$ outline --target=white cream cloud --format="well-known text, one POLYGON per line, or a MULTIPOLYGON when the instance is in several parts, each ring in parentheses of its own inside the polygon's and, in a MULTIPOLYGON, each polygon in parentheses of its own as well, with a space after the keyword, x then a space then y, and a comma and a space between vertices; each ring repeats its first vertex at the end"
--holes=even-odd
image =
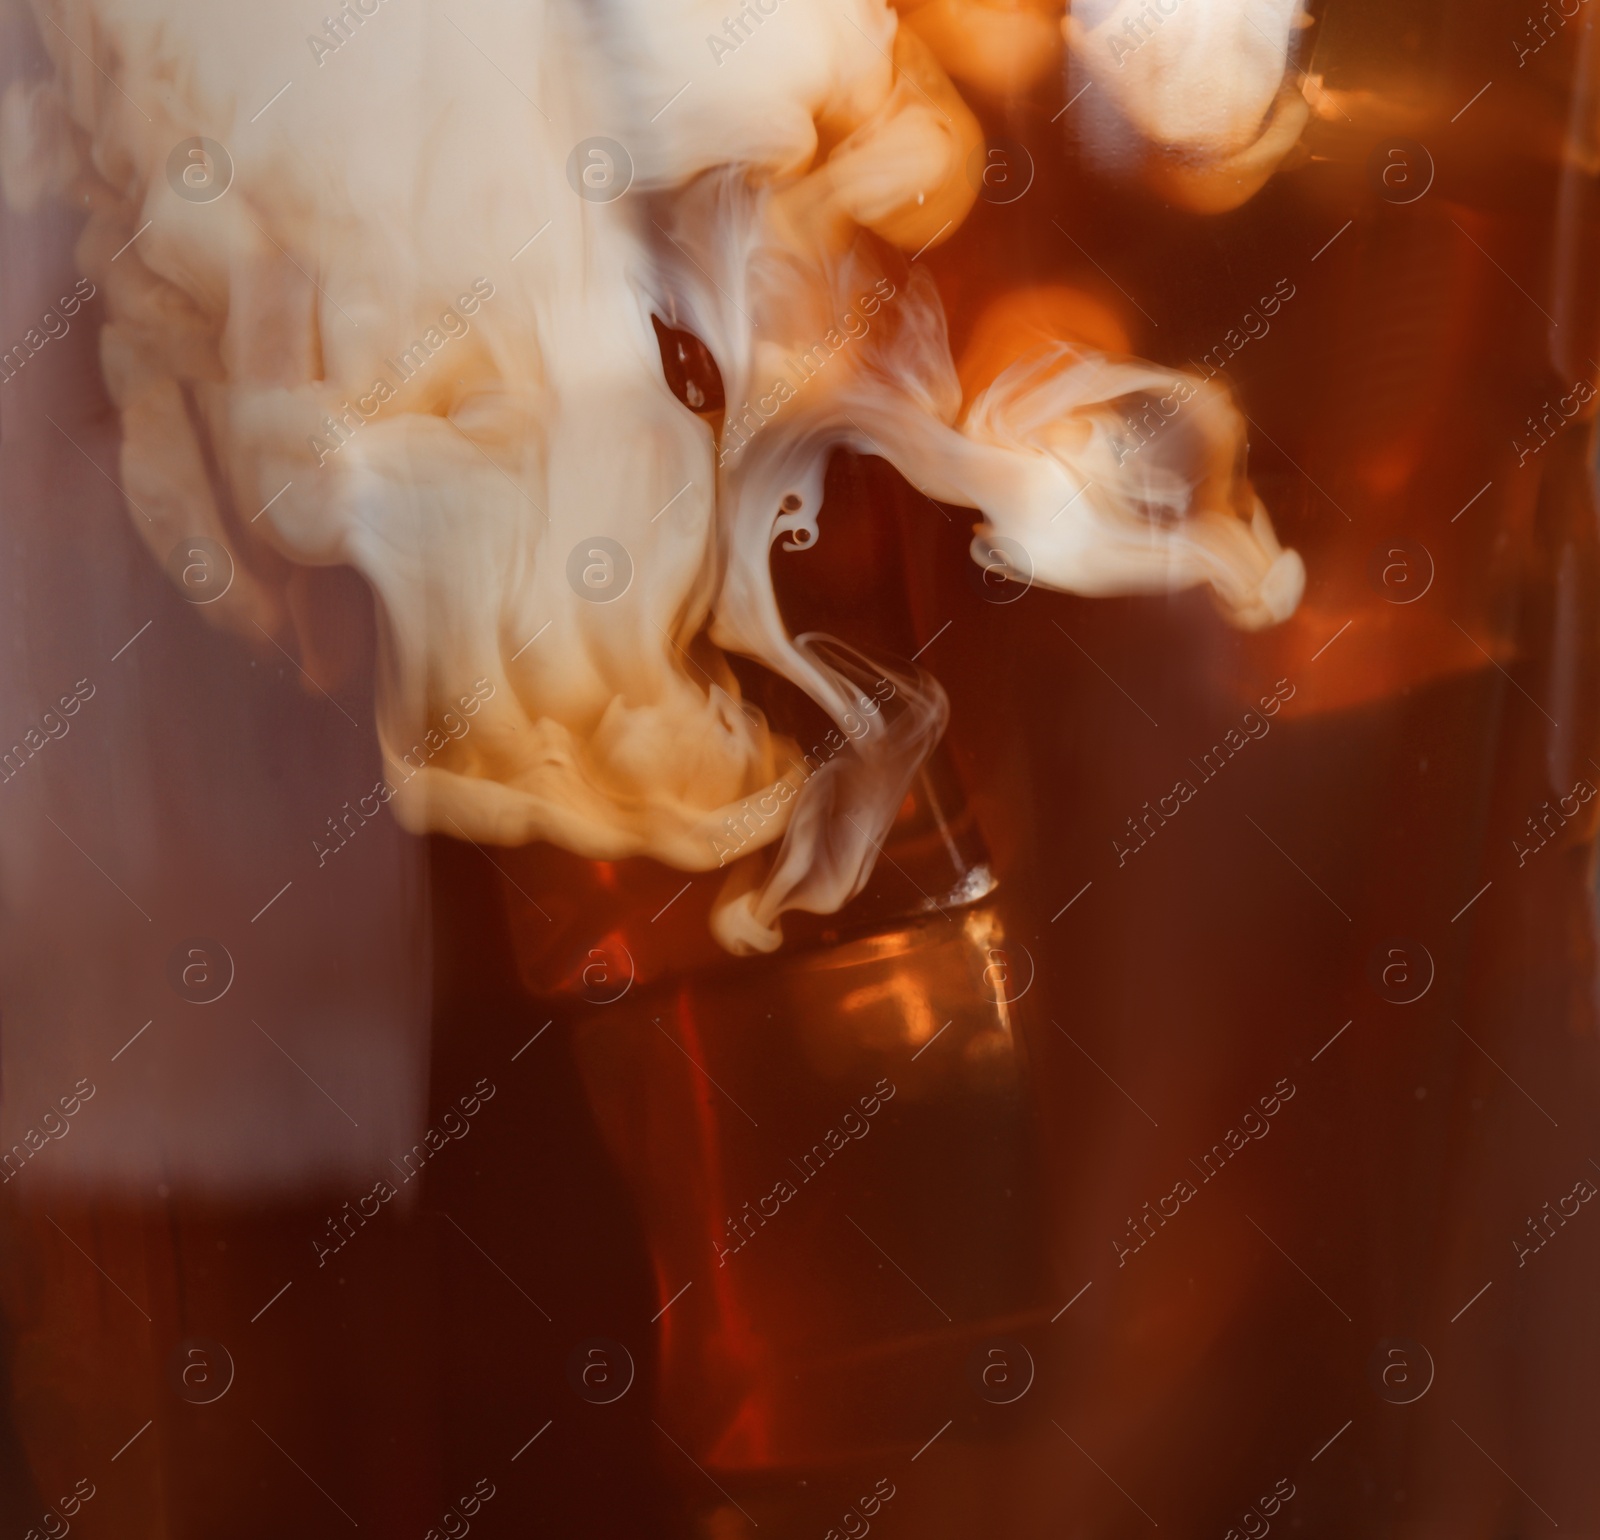
POLYGON ((1284 77, 1295 32, 1304 20, 1301 0, 1079 0, 1062 24, 1070 50, 1100 95, 1110 100, 1124 121, 1163 155, 1146 168, 1163 192, 1200 212, 1222 212, 1252 197, 1297 141, 1310 112, 1304 97, 1284 77))
MULTIPOLYGON (((774 598, 767 562, 774 538, 816 538, 824 466, 837 445, 884 455, 935 497, 979 510, 985 539, 1017 542, 1037 582, 1082 594, 1161 592, 1207 583, 1236 624, 1268 625, 1293 611, 1304 577, 1241 476, 1243 423, 1224 395, 1194 381, 1182 425, 1126 462, 1118 401, 1171 391, 1182 375, 1063 342, 1028 353, 964 401, 932 283, 894 257, 946 240, 974 203, 966 168, 983 135, 929 45, 878 0, 773 0, 735 12, 691 0, 377 5, 335 50, 309 50, 282 101, 285 10, 232 0, 36 0, 55 77, 11 92, 2 113, 4 189, 23 204, 55 188, 87 210, 78 259, 106 299, 101 359, 124 426, 122 478, 155 556, 200 535, 234 551, 239 577, 211 612, 250 639, 291 629, 284 575, 296 566, 350 563, 373 587, 382 624, 378 722, 397 813, 408 826, 505 844, 549 839, 591 859, 646 855, 690 871, 718 867, 730 818, 752 796, 775 807, 734 867, 714 924, 735 951, 777 946, 784 909, 834 910, 860 889, 907 784, 944 726, 943 692, 925 674, 900 672, 894 702, 816 775, 743 699, 724 655, 742 652, 796 682, 843 727, 871 669, 828 638, 790 636, 774 598), (651 316, 696 331, 717 361, 728 397, 725 442, 672 395, 664 378, 651 316), (479 679, 493 684, 471 732, 416 767, 404 754, 479 679), (828 362, 784 395, 769 384, 820 346, 828 362), (195 137, 227 151, 191 157, 195 137)), ((1144 123, 1230 149, 1252 139, 1263 85, 1239 86, 1233 126, 1173 86, 1173 67, 1150 76, 1144 123)), ((1270 61, 1234 30, 1207 36, 1206 59, 1236 46, 1254 82, 1270 61)))

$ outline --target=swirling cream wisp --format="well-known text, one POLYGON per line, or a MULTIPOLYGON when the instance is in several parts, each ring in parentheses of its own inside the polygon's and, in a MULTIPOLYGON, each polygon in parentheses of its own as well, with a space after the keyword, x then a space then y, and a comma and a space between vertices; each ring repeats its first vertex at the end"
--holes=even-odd
MULTIPOLYGON (((156 557, 199 535, 229 548, 239 575, 212 613, 250 639, 293 632, 284 576, 295 567, 350 564, 372 585, 381 619, 378 731, 407 826, 505 844, 547 839, 596 860, 646 855, 689 871, 715 869, 734 808, 762 794, 778 808, 736 865, 713 924, 734 951, 775 948, 785 908, 832 911, 858 891, 911 777, 944 726, 940 687, 917 672, 823 772, 804 780, 784 767, 796 754, 743 699, 725 655, 744 653, 798 684, 838 723, 859 721, 848 653, 785 628, 768 573, 773 540, 815 536, 827 456, 839 445, 885 456, 934 498, 979 510, 983 540, 1022 548, 1036 582, 1081 594, 1161 592, 1207 583, 1236 624, 1262 627, 1291 613, 1304 581, 1243 476, 1243 423, 1223 393, 1169 370, 1049 337, 964 395, 933 285, 901 259, 948 238, 974 203, 968 167, 983 135, 940 61, 977 24, 990 62, 966 72, 978 89, 1006 81, 1005 38, 1035 39, 1048 2, 995 19, 942 0, 904 23, 880 0, 631 0, 423 0, 313 18, 308 5, 261 7, 238 0, 35 0, 54 77, 12 89, 2 110, 4 190, 20 206, 54 190, 87 211, 77 257, 105 298, 102 367, 123 422, 122 479, 156 557), (721 440, 667 388, 651 317, 697 332, 719 365, 729 405, 721 440), (1181 389, 1194 397, 1183 431, 1129 460, 1118 402, 1181 389), (469 691, 483 698, 471 732, 417 765, 407 750, 469 691), (769 391, 784 362, 823 348, 829 363, 797 389, 769 391), (881 304, 860 332, 843 319, 873 292, 881 304)), ((1270 15, 1273 59, 1251 42, 1252 81, 1200 126, 1223 159, 1271 134, 1288 44, 1278 6, 1251 0, 1180 0, 1209 12, 1270 15)), ((1191 132, 1193 75, 1217 54, 1162 47, 1123 102, 1138 133, 1191 132)), ((1093 60, 1094 34, 1067 27, 1068 42, 1093 60)))

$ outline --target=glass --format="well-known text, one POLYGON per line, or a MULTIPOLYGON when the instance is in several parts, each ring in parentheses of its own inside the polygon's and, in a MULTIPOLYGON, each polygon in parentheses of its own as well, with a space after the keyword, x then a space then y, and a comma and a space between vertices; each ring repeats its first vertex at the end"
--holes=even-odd
POLYGON ((9 578, 0 757, 0 1516, 20 1535, 542 1532, 680 1536, 1143 1532, 1481 1534, 1594 1527, 1595 1165, 1596 396, 1600 34, 1590 8, 1496 0, 930 0, 690 14, 685 7, 377 8, 315 19, 162 0, 22 6, 0 5, 0 523, 9 578))

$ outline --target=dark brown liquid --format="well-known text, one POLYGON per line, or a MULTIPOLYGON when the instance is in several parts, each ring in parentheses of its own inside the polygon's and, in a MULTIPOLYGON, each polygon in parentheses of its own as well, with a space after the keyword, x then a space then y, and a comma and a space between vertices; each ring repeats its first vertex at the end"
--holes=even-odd
MULTIPOLYGON (((345 1189, 249 1209, 89 1197, 42 1213, 6 1199, 14 1529, 90 1472, 99 1491, 75 1525, 120 1536, 344 1534, 320 1483, 372 1533, 421 1535, 484 1476, 497 1492, 472 1523, 479 1532, 670 1536, 709 1511, 738 1533, 717 1488, 776 1471, 791 1483, 771 1533, 816 1501, 796 1472, 854 1440, 898 1492, 871 1521, 881 1534, 1259 1534, 1252 1507, 1285 1533, 1506 1535, 1595 1527, 1597 1206, 1559 1207, 1596 1160, 1592 810, 1573 787, 1600 786, 1591 403, 1563 406, 1596 380, 1596 21, 1502 3, 1327 3, 1299 62, 1340 96, 1261 195, 1228 216, 1193 218, 1093 171, 1061 82, 984 123, 1032 157, 1034 185, 1016 204, 981 203, 957 238, 930 253, 958 355, 990 300, 1026 283, 1084 288, 1121 317, 1139 354, 1182 368, 1214 360, 1250 421, 1250 472, 1283 540, 1306 557, 1308 596, 1286 626, 1252 637, 1229 630, 1203 594, 1094 602, 973 582, 967 512, 936 509, 877 467, 837 462, 817 550, 775 557, 790 619, 918 660, 952 695, 950 751, 1001 882, 993 903, 1037 970, 1018 1028, 1043 1158, 1051 1294, 1033 1383, 1002 1435, 980 1427, 964 1339, 927 1401, 928 1449, 855 1420, 873 1387, 869 1335, 901 1344, 926 1306, 873 1259, 852 1311, 836 1234, 762 1264, 744 1301, 679 1300, 641 1202, 603 1145, 573 1053, 584 967, 619 944, 710 1033, 759 1035, 742 968, 705 941, 713 882, 648 868, 588 867, 542 850, 495 855, 433 842, 434 1118, 493 1064, 500 1098, 461 1150, 426 1171, 422 1204, 386 1212, 327 1270, 309 1248, 345 1189), (739 1344, 758 1428, 731 1456, 716 1366, 699 1407, 677 1320, 710 1338, 733 1314, 785 1313, 791 1326, 739 1344), (228 1341, 239 1386, 205 1418, 167 1383, 173 1344, 196 1334, 228 1341), (638 1379, 612 1404, 575 1390, 572 1355, 595 1338, 629 1349, 638 1379), (793 1392, 794 1360, 833 1333, 863 1365, 793 1392), (54 1222, 152 1310, 144 1323, 87 1269, 54 1222), (899 559, 910 617, 884 623, 882 570, 899 559), (259 1430, 292 1428, 292 1470, 259 1430), (298 1286, 257 1323, 250 1315, 292 1273, 298 1286), (148 1417, 150 1445, 109 1457, 148 1417)), ((796 936, 797 957, 883 931, 892 904, 915 899, 885 867, 861 910, 796 936)), ((915 1189, 928 1146, 875 1131, 831 1173, 853 1214, 851 1155, 871 1152, 875 1182, 915 1189)), ((986 1289, 1002 1271, 994 1249, 952 1229, 934 1296, 986 1289)), ((735 1191, 678 1198, 720 1228, 735 1191)))
MULTIPOLYGON (((915 588, 926 655, 955 702, 951 743, 1039 960, 1044 1026, 1033 1046, 1043 1123, 1054 1136, 1055 1243, 1064 1293, 1094 1283, 1059 1325, 1055 1418, 1162 1526, 1223 1536, 1280 1476, 1299 1490, 1274 1526, 1316 1534, 1533 1532, 1548 1522, 1593 1523, 1596 1338, 1583 1303, 1600 1241, 1584 1207, 1530 1257, 1528 1220, 1595 1171, 1593 810, 1570 793, 1597 780, 1595 524, 1591 427, 1595 358, 1595 25, 1581 12, 1519 70, 1509 38, 1530 38, 1520 6, 1321 7, 1308 68, 1346 96, 1305 134, 1306 155, 1234 215, 1197 221, 1112 192, 1049 154, 1043 109, 992 126, 1033 148, 1040 181, 1014 206, 984 211, 933 261, 960 333, 983 299, 1016 278, 1082 284, 1121 312, 1143 354, 1178 365, 1201 361, 1287 280, 1295 293, 1224 370, 1250 425, 1250 471, 1283 540, 1306 557, 1308 596, 1291 623, 1256 637, 1229 632, 1202 596, 1092 603, 1043 595, 985 606, 958 572, 959 535, 906 499, 921 555, 915 588), (1436 174, 1414 203, 1384 197, 1390 139, 1421 141, 1436 174), (1423 1345, 1437 1373, 1421 1400, 1383 1378, 1395 1338, 1423 1345), (1283 682, 1294 692, 1256 739, 1243 718, 1283 682), (1158 1209, 1183 1180, 1195 1196, 1158 1209), (1161 803, 1185 779, 1193 799, 1161 803)), ((1092 1532, 1139 1532, 1146 1521, 1083 1454, 1064 1442, 1041 1459, 1031 1512, 1092 1532)))

